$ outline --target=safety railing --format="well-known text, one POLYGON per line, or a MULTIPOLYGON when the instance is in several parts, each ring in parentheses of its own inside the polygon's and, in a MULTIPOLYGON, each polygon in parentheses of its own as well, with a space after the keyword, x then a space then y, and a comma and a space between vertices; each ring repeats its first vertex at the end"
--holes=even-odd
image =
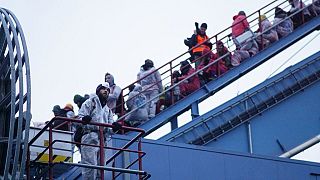
MULTIPOLYGON (((319 76, 316 75, 320 72, 315 69, 313 73, 308 74, 306 77, 299 80, 295 78, 294 79, 295 75, 302 71, 308 71, 307 69, 311 66, 316 66, 320 59, 318 56, 316 58, 302 66, 296 69, 291 70, 282 76, 274 80, 262 87, 261 87, 253 92, 245 94, 243 98, 229 105, 225 108, 218 111, 204 118, 201 118, 201 121, 197 122, 191 127, 184 130, 165 140, 168 141, 173 141, 180 136, 181 136, 190 132, 196 128, 201 126, 208 127, 207 125, 214 119, 226 112, 230 111, 240 105, 245 105, 243 112, 236 114, 233 113, 233 115, 230 119, 236 118, 240 118, 241 114, 242 113, 246 114, 250 114, 246 119, 241 116, 241 124, 254 117, 260 114, 264 111, 283 101, 293 95, 299 92, 303 89, 319 81, 319 76), (274 104, 269 103, 266 105, 267 100, 261 101, 259 104, 252 99, 260 93, 263 92, 279 83, 283 82, 291 77, 292 77, 292 83, 290 86, 286 87, 279 92, 273 94, 268 98, 278 98, 272 103, 274 104), (301 83, 308 78, 308 83, 301 85, 301 83), (292 89, 296 84, 300 84, 298 88, 292 89), (277 93, 281 94, 280 98, 276 95, 277 93), (284 93, 285 91, 289 92, 285 95, 284 93), (249 101, 252 105, 247 105, 249 101)), ((226 130, 222 130, 220 134, 210 134, 212 139, 205 141, 200 145, 205 145, 218 138, 223 134, 229 132, 226 130)), ((225 119, 224 123, 235 123, 227 119, 225 119)), ((200 144, 195 142, 194 140, 187 143, 194 144, 200 144)), ((222 125, 217 128, 221 129, 222 125)), ((204 139, 198 138, 202 140, 204 139)), ((236 126, 236 124, 233 125, 236 126)))
MULTIPOLYGON (((211 66, 216 64, 217 72, 217 79, 222 75, 219 69, 219 62, 223 60, 227 55, 231 57, 233 52, 235 52, 236 48, 235 44, 232 41, 230 33, 232 26, 230 26, 213 36, 208 39, 207 41, 197 45, 170 61, 156 69, 144 77, 140 79, 133 82, 132 84, 137 83, 158 71, 160 72, 162 79, 162 83, 164 87, 169 86, 166 90, 160 93, 155 97, 151 99, 141 106, 151 102, 152 101, 165 95, 165 93, 170 92, 171 94, 171 100, 172 104, 175 103, 172 94, 175 87, 180 85, 181 82, 177 83, 173 83, 172 75, 179 65, 180 61, 188 60, 190 58, 185 56, 194 49, 209 41, 213 40, 212 45, 213 44, 212 52, 217 50, 218 46, 217 42, 222 42, 223 46, 228 48, 229 52, 218 58, 214 61, 205 66, 200 69, 196 69, 195 73, 188 76, 184 81, 198 75, 202 71, 211 66)), ((288 11, 291 5, 284 5, 288 1, 283 1, 275 0, 256 11, 248 16, 247 17, 251 30, 255 28, 260 30, 255 32, 259 32, 253 39, 255 40, 260 37, 266 32, 274 28, 281 23, 286 20, 296 15, 300 14, 302 17, 302 25, 304 22, 303 13, 311 4, 307 5, 309 6, 302 7, 302 3, 313 2, 310 0, 300 1, 301 7, 300 9, 292 14, 271 27, 261 32, 261 22, 258 18, 262 15, 265 14, 268 19, 270 20, 276 7, 279 7, 283 9, 288 11)), ((116 106, 123 106, 128 99, 128 90, 130 85, 129 85, 122 89, 122 93, 125 101, 121 104, 116 106)), ((139 108, 139 107, 126 113, 124 109, 120 115, 119 120, 123 120, 131 113, 139 108)), ((261 42, 259 49, 260 52, 266 48, 261 42)), ((146 91, 161 82, 156 82, 151 86, 147 89, 143 90, 146 91)), ((199 61, 208 54, 205 54, 195 60, 195 61, 199 61)), ((141 93, 144 92, 140 92, 137 96, 141 93)))
POLYGON ((42 174, 48 173, 49 179, 53 179, 53 167, 58 164, 64 164, 72 166, 76 166, 80 167, 96 169, 100 170, 101 179, 104 180, 104 171, 111 171, 113 179, 117 178, 120 174, 125 173, 134 174, 139 175, 140 180, 144 179, 148 179, 151 175, 146 172, 142 170, 142 159, 146 153, 142 151, 142 147, 141 138, 145 132, 141 129, 130 127, 122 126, 121 129, 126 131, 130 131, 137 132, 137 135, 134 137, 121 148, 112 147, 104 145, 104 138, 101 138, 105 136, 104 132, 104 128, 114 128, 114 125, 102 123, 93 122, 85 123, 85 125, 94 125, 99 127, 98 133, 100 138, 99 137, 99 145, 80 143, 72 141, 60 140, 53 140, 53 122, 58 120, 62 120, 69 124, 84 124, 83 121, 76 119, 61 117, 55 117, 50 121, 49 121, 41 131, 33 138, 29 141, 28 146, 27 168, 26 170, 28 179, 33 179, 30 174, 30 168, 32 164, 36 164, 41 156, 48 152, 48 162, 47 171, 42 172, 42 174), (100 160, 99 165, 93 165, 77 163, 63 162, 53 162, 53 150, 56 150, 53 145, 57 143, 65 143, 83 146, 88 146, 100 148, 99 149, 100 160), (48 138, 48 145, 34 160, 30 161, 30 149, 38 138, 47 130, 49 131, 48 138), (116 158, 123 152, 133 153, 137 154, 137 158, 132 162, 124 168, 120 168, 114 167, 116 158), (103 156, 106 149, 116 151, 112 156, 107 159, 103 156), (139 144, 138 145, 138 150, 127 149, 135 143, 139 144), (138 162, 138 170, 128 169, 131 167, 138 162), (112 167, 106 167, 110 162, 112 162, 112 167))

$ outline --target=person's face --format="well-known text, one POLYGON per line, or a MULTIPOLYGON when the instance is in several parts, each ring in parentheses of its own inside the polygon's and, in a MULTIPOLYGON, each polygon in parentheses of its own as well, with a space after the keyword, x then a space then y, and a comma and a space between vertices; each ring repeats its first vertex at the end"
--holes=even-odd
POLYGON ((201 34, 205 34, 206 30, 206 28, 202 27, 200 27, 200 30, 201 34))
POLYGON ((111 75, 106 75, 105 78, 105 82, 108 82, 110 85, 112 83, 112 79, 111 75))
POLYGON ((101 90, 100 88, 99 95, 98 96, 104 99, 107 99, 109 94, 109 90, 106 88, 102 88, 101 90))

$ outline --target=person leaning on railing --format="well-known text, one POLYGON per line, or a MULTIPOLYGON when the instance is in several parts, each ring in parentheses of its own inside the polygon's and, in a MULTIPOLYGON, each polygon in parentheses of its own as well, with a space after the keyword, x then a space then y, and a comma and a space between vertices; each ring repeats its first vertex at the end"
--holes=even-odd
MULTIPOLYGON (((106 147, 111 143, 110 136, 112 132, 110 128, 104 128, 104 137, 99 137, 99 127, 87 123, 93 122, 102 123, 113 124, 118 127, 112 130, 116 131, 120 128, 118 122, 116 125, 113 120, 113 114, 111 110, 107 105, 107 101, 110 91, 108 82, 104 84, 100 84, 96 89, 96 95, 94 95, 88 99, 83 103, 79 112, 78 117, 84 122, 83 129, 83 135, 81 141, 84 144, 88 144, 99 145, 99 139, 104 138, 106 147)), ((81 162, 84 164, 94 165, 98 165, 99 159, 99 147, 94 147, 83 145, 81 145, 81 162)), ((82 171, 83 179, 96 179, 98 176, 97 170, 90 168, 83 168, 82 171)), ((108 153, 106 150, 104 153, 108 153)))

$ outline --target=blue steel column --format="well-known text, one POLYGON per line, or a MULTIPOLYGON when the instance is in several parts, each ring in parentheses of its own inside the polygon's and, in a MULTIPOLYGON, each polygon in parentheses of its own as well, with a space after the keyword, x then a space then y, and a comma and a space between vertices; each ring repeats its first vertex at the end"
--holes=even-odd
POLYGON ((191 115, 192 119, 193 119, 199 116, 199 111, 198 102, 196 101, 197 102, 193 102, 191 105, 191 115))
POLYGON ((176 116, 172 118, 171 118, 170 122, 171 126, 171 131, 173 131, 173 130, 178 128, 177 116, 176 118, 176 116))

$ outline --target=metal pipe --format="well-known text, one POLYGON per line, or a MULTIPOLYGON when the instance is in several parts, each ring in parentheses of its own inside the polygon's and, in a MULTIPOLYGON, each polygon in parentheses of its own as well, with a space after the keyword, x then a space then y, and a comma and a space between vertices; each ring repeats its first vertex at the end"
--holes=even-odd
MULTIPOLYGON (((220 72, 219 61, 222 61, 222 59, 221 59, 217 61, 216 70, 216 74, 218 78, 220 76, 220 72)), ((215 37, 215 42, 217 54, 218 54, 218 43, 217 45, 218 40, 218 36, 216 34, 215 37)))
POLYGON ((294 148, 279 156, 279 157, 290 158, 299 153, 320 142, 320 134, 302 144, 294 148))
POLYGON ((53 151, 52 147, 53 149, 52 141, 53 137, 52 136, 52 126, 49 126, 49 145, 48 143, 49 149, 49 165, 48 163, 49 171, 49 179, 52 180, 53 178, 53 170, 51 166, 53 162, 53 151))
MULTIPOLYGON (((78 119, 69 118, 63 117, 57 117, 59 116, 52 118, 46 126, 33 138, 29 141, 28 145, 31 146, 36 140, 37 139, 45 132, 48 127, 52 125, 53 121, 60 120, 69 121, 71 122, 83 124, 83 121, 78 119)), ((132 131, 139 132, 143 134, 146 132, 142 129, 130 127, 124 126, 122 126, 122 129, 132 131)), ((115 127, 111 124, 101 123, 92 122, 90 122, 86 124, 100 126, 104 127, 108 127, 112 128, 115 127)))
POLYGON ((247 126, 248 130, 248 134, 249 146, 249 150, 250 154, 253 154, 253 149, 252 138, 252 134, 250 121, 248 121, 247 126))
MULTIPOLYGON (((100 141, 99 145, 100 161, 100 166, 103 166, 104 164, 104 158, 105 160, 104 153, 104 138, 103 127, 99 127, 99 134, 100 138, 99 141, 100 141)), ((104 170, 102 169, 100 169, 101 180, 104 180, 104 170)))
POLYGON ((88 168, 98 169, 102 169, 108 171, 112 171, 124 173, 136 174, 141 175, 139 174, 143 175, 145 175, 148 173, 144 171, 142 171, 129 169, 117 168, 102 166, 91 165, 87 164, 77 163, 61 162, 60 163, 60 164, 64 164, 72 166, 76 166, 88 168))
MULTIPOLYGON (((139 166, 139 171, 142 171, 142 160, 141 153, 138 153, 139 164, 138 162, 139 166)), ((142 149, 142 145, 141 138, 139 138, 138 143, 138 151, 141 151, 142 149)), ((139 178, 141 180, 142 179, 142 175, 140 173, 139 178)))
MULTIPOLYGON (((115 180, 115 173, 116 172, 112 171, 112 180, 115 180)), ((115 165, 115 161, 113 161, 112 166, 114 169, 115 165)))
MULTIPOLYGON (((171 84, 171 88, 173 85, 172 71, 172 62, 170 62, 170 70, 171 84)), ((173 89, 170 93, 171 99, 171 103, 173 106, 174 102, 174 96, 173 89)))

